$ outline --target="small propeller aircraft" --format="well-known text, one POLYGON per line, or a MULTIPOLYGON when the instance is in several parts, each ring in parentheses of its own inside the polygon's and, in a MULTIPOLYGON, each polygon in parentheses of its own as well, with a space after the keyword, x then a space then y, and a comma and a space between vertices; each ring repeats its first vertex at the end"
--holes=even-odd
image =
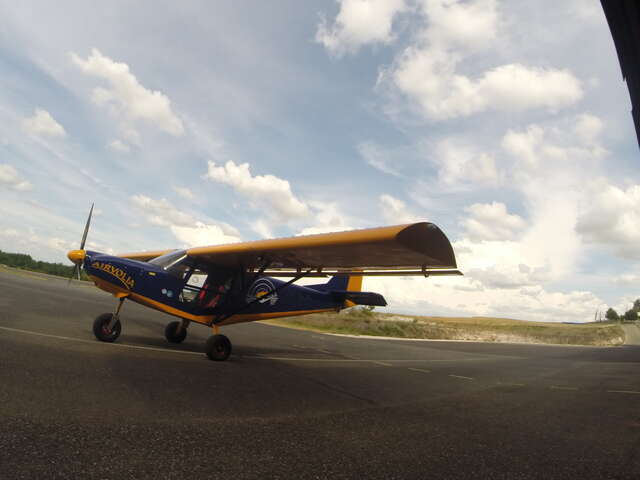
POLYGON ((337 311, 357 305, 385 306, 386 302, 381 294, 361 291, 363 276, 394 276, 417 275, 426 276, 459 275, 452 246, 446 236, 436 225, 426 222, 386 227, 191 248, 110 255, 84 249, 93 211, 92 204, 79 249, 68 251, 68 257, 75 265, 71 279, 83 269, 97 287, 114 295, 118 300, 115 311, 97 316, 93 324, 93 332, 98 340, 111 343, 118 338, 122 329, 120 313, 125 298, 179 318, 165 326, 165 338, 172 343, 180 343, 186 338, 188 326, 193 322, 212 328, 213 333, 206 343, 205 350, 209 360, 226 361, 232 350, 230 340, 219 332, 220 327, 231 324, 322 312, 337 311), (303 277, 332 277, 327 283, 302 286, 293 284, 303 277))

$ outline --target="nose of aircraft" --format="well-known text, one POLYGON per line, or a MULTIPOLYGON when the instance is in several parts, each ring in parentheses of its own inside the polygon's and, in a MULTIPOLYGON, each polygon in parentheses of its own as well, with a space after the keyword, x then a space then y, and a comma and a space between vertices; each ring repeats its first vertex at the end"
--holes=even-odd
POLYGON ((84 261, 86 254, 85 250, 72 250, 68 252, 67 256, 72 263, 78 264, 82 263, 84 261))

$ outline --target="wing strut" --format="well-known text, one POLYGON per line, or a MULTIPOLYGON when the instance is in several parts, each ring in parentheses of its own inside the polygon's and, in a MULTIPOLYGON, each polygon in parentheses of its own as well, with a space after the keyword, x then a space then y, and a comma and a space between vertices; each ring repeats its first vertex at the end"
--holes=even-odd
MULTIPOLYGON (((243 311, 253 305, 259 302, 263 297, 258 297, 260 298, 256 298, 250 302, 246 303, 242 306, 234 311, 217 317, 212 320, 210 326, 216 325, 229 318, 243 311)), ((270 292, 266 295, 272 295, 279 292, 285 288, 291 285, 300 279, 305 277, 311 273, 314 269, 311 268, 306 271, 299 274, 287 282, 281 285, 270 292)))

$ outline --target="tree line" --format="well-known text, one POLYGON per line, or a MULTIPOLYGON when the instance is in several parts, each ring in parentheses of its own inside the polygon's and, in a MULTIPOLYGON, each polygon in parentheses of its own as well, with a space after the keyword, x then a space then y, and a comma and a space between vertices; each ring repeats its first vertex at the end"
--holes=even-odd
POLYGON ((633 304, 632 308, 626 311, 623 315, 619 315, 613 308, 609 308, 606 313, 605 318, 612 321, 621 320, 633 321, 638 319, 638 315, 640 311, 640 299, 636 299, 633 304))
MULTIPOLYGON (((72 275, 74 267, 70 265, 66 265, 59 263, 54 263, 36 260, 34 260, 29 254, 15 253, 11 253, 0 250, 0 264, 16 268, 53 275, 69 278, 72 275)), ((82 278, 86 280, 86 275, 82 272, 82 278)))

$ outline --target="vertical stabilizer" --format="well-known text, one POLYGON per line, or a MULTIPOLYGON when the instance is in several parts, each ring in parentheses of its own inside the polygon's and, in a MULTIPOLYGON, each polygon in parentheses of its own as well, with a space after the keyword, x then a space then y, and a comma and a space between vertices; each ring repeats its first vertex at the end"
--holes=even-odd
POLYGON ((362 275, 348 275, 335 275, 326 284, 310 285, 306 287, 320 291, 330 293, 337 302, 342 302, 342 308, 347 308, 359 305, 386 306, 386 301, 382 295, 370 292, 362 292, 362 275))
POLYGON ((353 276, 353 275, 348 277, 348 282, 346 288, 347 291, 355 292, 359 292, 363 290, 362 289, 363 276, 353 276))

